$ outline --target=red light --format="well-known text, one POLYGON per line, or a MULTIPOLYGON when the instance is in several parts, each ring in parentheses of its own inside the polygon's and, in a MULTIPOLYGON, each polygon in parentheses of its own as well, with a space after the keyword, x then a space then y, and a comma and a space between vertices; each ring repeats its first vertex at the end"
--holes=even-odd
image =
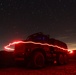
POLYGON ((46 43, 42 43, 30 41, 26 42, 20 41, 17 42, 10 43, 4 47, 4 49, 9 51, 11 51, 9 50, 14 51, 14 49, 10 48, 10 46, 21 43, 30 43, 34 44, 45 45, 58 48, 64 50, 68 50, 59 46, 46 43))
POLYGON ((68 50, 71 55, 73 52, 72 50, 68 50))

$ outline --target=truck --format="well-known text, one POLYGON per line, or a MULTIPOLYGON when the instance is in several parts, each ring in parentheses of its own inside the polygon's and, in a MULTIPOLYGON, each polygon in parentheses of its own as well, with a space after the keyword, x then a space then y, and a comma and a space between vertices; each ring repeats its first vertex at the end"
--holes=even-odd
POLYGON ((49 35, 46 35, 41 32, 37 32, 39 33, 35 33, 31 35, 29 35, 24 41, 23 39, 21 43, 15 44, 14 57, 15 60, 18 61, 22 61, 20 60, 24 61, 25 64, 29 66, 31 66, 37 68, 41 68, 45 66, 46 64, 46 63, 50 62, 55 63, 59 65, 67 64, 68 62, 68 50, 67 45, 63 42, 53 38, 50 38, 49 35))

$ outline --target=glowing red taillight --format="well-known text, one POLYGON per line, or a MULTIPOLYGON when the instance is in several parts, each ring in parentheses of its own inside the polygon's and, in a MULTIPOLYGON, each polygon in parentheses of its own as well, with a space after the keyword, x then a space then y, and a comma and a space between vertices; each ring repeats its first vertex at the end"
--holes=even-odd
POLYGON ((23 41, 20 41, 16 42, 10 43, 4 47, 5 51, 14 51, 14 49, 13 48, 9 48, 13 45, 18 44, 22 42, 23 41))
POLYGON ((72 50, 68 50, 68 51, 71 55, 73 52, 72 50))

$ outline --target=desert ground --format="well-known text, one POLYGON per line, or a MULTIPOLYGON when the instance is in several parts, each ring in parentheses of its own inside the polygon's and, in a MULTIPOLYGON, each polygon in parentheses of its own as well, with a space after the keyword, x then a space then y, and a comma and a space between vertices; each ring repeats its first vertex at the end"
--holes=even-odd
POLYGON ((0 70, 0 75, 76 75, 76 61, 74 60, 72 61, 70 61, 70 63, 66 65, 61 66, 53 65, 48 65, 45 67, 41 69, 28 69, 24 67, 13 66, 7 67, 1 67, 0 70))

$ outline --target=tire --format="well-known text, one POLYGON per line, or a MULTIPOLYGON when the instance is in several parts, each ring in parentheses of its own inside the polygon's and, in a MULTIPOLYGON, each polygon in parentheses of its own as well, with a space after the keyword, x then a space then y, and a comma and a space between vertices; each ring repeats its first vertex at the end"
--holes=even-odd
POLYGON ((42 52, 37 52, 39 51, 35 52, 34 53, 32 59, 32 64, 34 68, 41 68, 45 66, 45 58, 42 52))
POLYGON ((68 62, 68 55, 65 54, 64 57, 64 64, 67 64, 68 62))
POLYGON ((64 63, 64 58, 63 54, 59 54, 57 57, 57 64, 59 65, 63 65, 64 63))

